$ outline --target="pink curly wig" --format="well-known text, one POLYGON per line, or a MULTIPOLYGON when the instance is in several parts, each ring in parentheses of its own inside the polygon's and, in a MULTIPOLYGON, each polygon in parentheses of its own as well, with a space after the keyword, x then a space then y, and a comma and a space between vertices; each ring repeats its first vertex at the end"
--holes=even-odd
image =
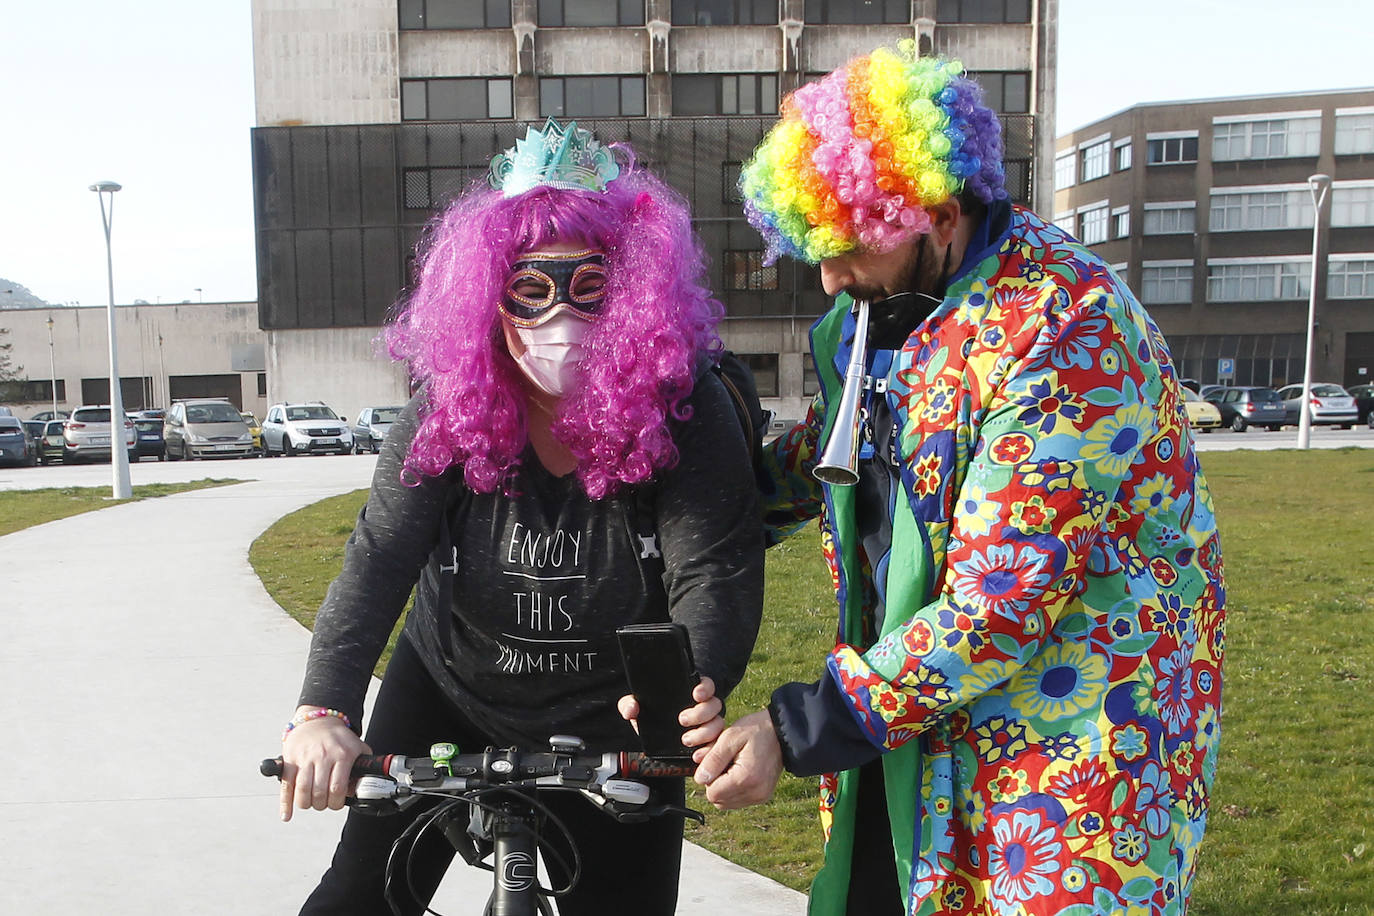
POLYGON ((478 492, 508 491, 527 441, 526 404, 519 371, 506 349, 497 307, 515 255, 558 240, 583 241, 606 250, 607 280, 603 314, 587 336, 575 391, 563 399, 552 432, 577 458, 577 476, 589 497, 596 499, 615 494, 622 486, 643 482, 678 459, 669 429, 669 419, 684 419, 700 354, 716 355, 722 347, 715 329, 724 310, 704 285, 705 259, 682 197, 645 169, 636 167, 629 148, 616 144, 623 168, 604 193, 539 186, 509 199, 483 182, 475 183, 430 226, 419 247, 419 280, 384 335, 393 358, 408 361, 412 377, 425 385, 420 424, 405 463, 407 484, 460 465, 466 485, 478 492))

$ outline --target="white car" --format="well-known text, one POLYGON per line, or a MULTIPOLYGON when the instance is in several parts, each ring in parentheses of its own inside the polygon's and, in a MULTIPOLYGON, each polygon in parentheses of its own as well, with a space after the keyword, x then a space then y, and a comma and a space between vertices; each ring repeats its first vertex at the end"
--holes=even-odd
MULTIPOLYGON (((89 459, 110 460, 112 453, 111 409, 109 405, 87 405, 76 408, 63 425, 63 464, 70 464, 89 459)), ((136 444, 136 432, 133 420, 125 416, 123 424, 123 439, 131 461, 137 461, 136 444)))
POLYGON ((353 448, 353 438, 345 420, 322 402, 274 404, 263 419, 260 432, 264 456, 307 454, 326 452, 349 454, 353 448))

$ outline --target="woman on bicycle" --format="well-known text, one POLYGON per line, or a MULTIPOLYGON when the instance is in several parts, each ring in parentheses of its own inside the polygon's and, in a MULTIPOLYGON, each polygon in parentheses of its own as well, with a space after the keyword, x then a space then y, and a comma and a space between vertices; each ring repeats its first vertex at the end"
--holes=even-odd
MULTIPOLYGON (((467 752, 490 745, 542 750, 551 734, 577 735, 590 751, 636 748, 634 733, 615 707, 625 688, 614 632, 621 625, 671 619, 686 624, 701 683, 681 719, 688 746, 708 745, 722 729, 722 699, 741 677, 757 632, 762 596, 762 544, 747 446, 728 394, 709 366, 721 347, 715 328, 723 310, 703 286, 704 260, 682 198, 637 164, 626 146, 601 147, 588 131, 550 121, 491 162, 490 187, 474 186, 453 202, 421 243, 418 281, 385 334, 393 357, 405 360, 419 388, 388 436, 342 567, 317 616, 299 707, 284 737, 283 820, 296 808, 341 808, 355 756, 370 751, 424 756, 434 741, 451 741, 467 752), (413 586, 416 597, 381 684, 363 744, 357 733, 369 677, 413 586)), ((683 828, 678 816, 622 826, 576 796, 553 793, 543 799, 567 825, 583 859, 581 881, 559 904, 561 913, 673 913, 683 828)), ((390 845, 417 811, 381 818, 350 812, 331 866, 301 912, 384 914, 383 876, 390 845)), ((417 851, 418 901, 398 893, 417 914, 437 886, 452 854, 445 848, 417 851)), ((555 886, 568 879, 553 857, 547 863, 555 886)), ((662 788, 681 804, 679 779, 662 788)))

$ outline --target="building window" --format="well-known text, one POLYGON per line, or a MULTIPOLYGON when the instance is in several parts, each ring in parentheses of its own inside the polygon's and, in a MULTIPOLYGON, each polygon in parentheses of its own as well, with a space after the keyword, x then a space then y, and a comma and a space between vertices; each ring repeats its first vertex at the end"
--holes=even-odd
POLYGON ((1073 210, 1064 213, 1058 214, 1054 217, 1053 222, 1058 228, 1071 235, 1076 232, 1076 218, 1073 210))
POLYGON ((761 74, 707 74, 675 75, 672 79, 672 115, 677 116, 750 115, 776 114, 778 109, 778 79, 775 73, 761 74))
POLYGON ((539 79, 541 117, 642 117, 645 113, 645 79, 641 76, 591 76, 587 77, 548 77, 539 79))
POLYGON ((738 161, 724 161, 721 167, 722 189, 722 203, 742 204, 742 196, 739 185, 741 175, 742 163, 738 161))
POLYGON ((1310 261, 1239 261, 1222 263, 1210 260, 1208 265, 1207 298, 1208 302, 1242 302, 1304 299, 1310 294, 1310 261))
POLYGON ((1130 210, 1129 206, 1123 206, 1112 210, 1113 230, 1113 238, 1127 238, 1130 234, 1130 210))
POLYGON ((1028 202, 1031 195, 1030 181, 1031 169, 1031 163, 1029 159, 1008 159, 1003 161, 1004 175, 1004 186, 1013 201, 1018 202, 1028 202))
POLYGON ((401 87, 402 119, 437 121, 476 120, 513 117, 512 80, 508 78, 442 78, 421 80, 402 80, 401 87))
POLYGON ((1077 157, 1075 151, 1058 155, 1055 160, 1054 181, 1054 186, 1056 190, 1064 189, 1074 186, 1076 182, 1077 157))
POLYGON ((1115 170, 1120 171, 1130 170, 1132 164, 1132 145, 1130 139, 1123 139, 1115 142, 1114 146, 1115 158, 1115 170))
POLYGON ((802 396, 807 397, 812 397, 819 392, 820 387, 813 354, 805 352, 802 356, 802 396))
MULTIPOLYGON (((18 403, 31 403, 35 402, 51 404, 54 399, 53 388, 53 381, 49 379, 25 379, 0 382, 0 400, 18 403)), ((57 379, 56 383, 57 387, 56 400, 66 401, 65 379, 57 379)), ((108 390, 103 400, 87 403, 101 403, 108 400, 108 390)))
POLYGON ((1220 121, 1213 124, 1213 159, 1218 161, 1294 157, 1314 157, 1319 153, 1320 131, 1320 115, 1295 118, 1269 118, 1239 121, 1220 121))
POLYGON ((1079 240, 1086 245, 1098 244, 1107 240, 1108 236, 1109 208, 1104 204, 1087 209, 1079 211, 1079 240))
POLYGON ((1029 23, 1031 19, 1031 0, 937 0, 937 21, 942 22, 975 23, 1029 23))
POLYGON ((399 22, 401 30, 507 28, 511 27, 511 9, 509 0, 398 0, 399 22))
POLYGON ((778 0, 672 0, 671 21, 673 25, 696 26, 729 25, 774 25, 778 23, 778 0))
POLYGON ((1374 185, 1358 186, 1336 187, 1331 190, 1331 225, 1338 227, 1357 227, 1374 226, 1374 185))
POLYGON ((538 0, 537 23, 540 27, 583 27, 644 26, 644 0, 538 0))
POLYGON ((778 288, 778 276, 776 264, 766 267, 763 263, 764 252, 755 250, 725 250, 724 255, 724 280, 726 289, 739 291, 752 290, 770 290, 778 288))
POLYGON ((1367 256, 1362 260, 1333 260, 1329 261, 1327 297, 1333 299, 1347 299, 1374 298, 1374 260, 1367 256))
POLYGON ((1085 182, 1106 176, 1110 171, 1110 139, 1094 143, 1081 149, 1081 180, 1085 182))
POLYGON ((1191 201, 1177 203, 1147 203, 1144 210, 1143 231, 1144 235, 1190 234, 1195 231, 1195 204, 1191 201))
POLYGON ((966 74, 984 89, 984 103, 992 110, 1003 113, 1028 113, 1030 109, 1030 73, 1026 71, 979 71, 966 74))
POLYGON ((1197 162, 1198 151, 1198 137, 1194 134, 1190 136, 1179 136, 1147 138, 1148 164, 1153 165, 1197 162))
POLYGON ((1191 302, 1192 294, 1193 267, 1191 262, 1158 264, 1145 263, 1142 267, 1141 278, 1141 299, 1146 304, 1175 304, 1191 302))
POLYGON ((267 373, 257 373, 257 396, 261 398, 267 398, 267 373))
POLYGON ((404 169, 403 174, 403 190, 405 209, 428 210, 441 207, 458 195, 476 178, 485 178, 488 166, 470 166, 466 167, 404 169))
POLYGON ((1230 231, 1311 228, 1313 220, 1313 210, 1309 191, 1305 188, 1227 193, 1213 189, 1210 208, 1210 231, 1230 231))
POLYGON ((1335 119, 1335 129, 1334 152, 1338 155, 1348 155, 1374 152, 1374 110, 1365 109, 1343 112, 1338 110, 1335 119))
POLYGON ((767 354, 739 354, 741 358, 749 367, 753 375, 759 397, 779 397, 779 363, 778 354, 774 353, 767 354))
POLYGON ((804 7, 804 18, 807 23, 820 24, 908 24, 912 21, 910 0, 806 0, 804 7))

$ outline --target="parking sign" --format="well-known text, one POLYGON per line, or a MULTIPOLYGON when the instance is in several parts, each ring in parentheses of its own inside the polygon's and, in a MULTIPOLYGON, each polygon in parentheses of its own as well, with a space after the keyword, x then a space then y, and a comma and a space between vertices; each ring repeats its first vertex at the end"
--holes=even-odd
POLYGON ((1221 380, 1229 380, 1234 377, 1235 363, 1234 358, 1220 358, 1218 361, 1218 378, 1221 380))

